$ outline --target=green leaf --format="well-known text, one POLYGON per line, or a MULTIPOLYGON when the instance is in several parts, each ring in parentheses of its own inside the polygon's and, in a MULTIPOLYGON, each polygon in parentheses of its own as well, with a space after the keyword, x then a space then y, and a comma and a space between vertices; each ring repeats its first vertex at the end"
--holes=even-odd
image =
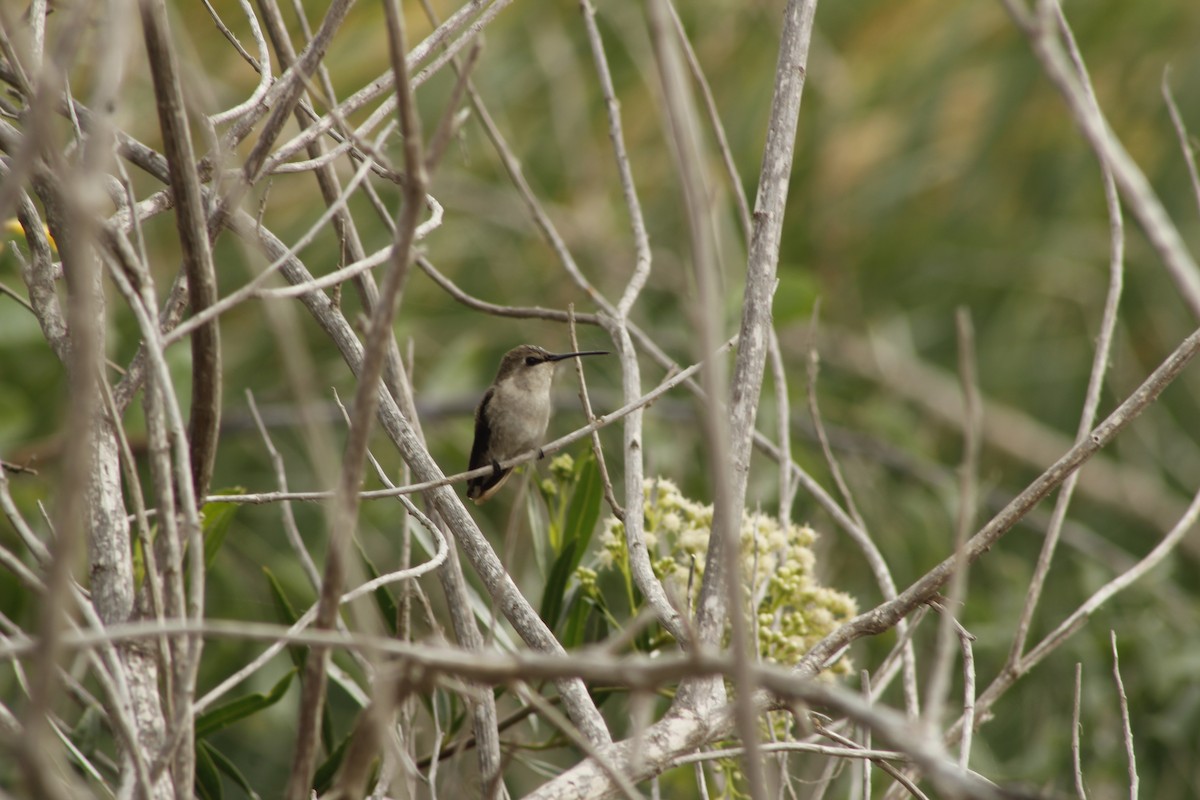
POLYGON ((198 742, 195 752, 196 756, 194 783, 197 795, 203 800, 222 800, 223 794, 220 775, 211 755, 210 749, 205 742, 198 742))
MULTIPOLYGON (((634 637, 632 645, 640 653, 650 654, 654 651, 653 640, 653 635, 658 629, 656 623, 645 627, 634 637)), ((630 619, 635 616, 644 603, 643 594, 634 586, 632 598, 633 603, 630 614, 630 619)))
MULTIPOLYGON (((397 635, 397 626, 399 614, 396 600, 388 586, 379 586, 373 593, 381 614, 392 636, 397 635)), ((371 580, 378 578, 380 574, 360 543, 356 542, 360 555, 371 580)))
POLYGON ((590 542, 598 519, 603 498, 603 489, 595 459, 590 455, 577 461, 576 477, 564 521, 562 533, 562 548, 550 571, 543 593, 541 607, 541 618, 552 630, 556 628, 562 613, 568 583, 578 567, 590 542))
POLYGON ((82 755, 90 756, 96 751, 104 726, 102 722, 102 712, 98 706, 88 705, 70 733, 70 738, 82 755))
MULTIPOLYGON (((204 504, 202 511, 202 529, 204 540, 204 554, 206 570, 210 569, 218 551, 223 543, 236 513, 240 507, 238 504, 215 501, 204 504)), ((234 487, 220 490, 217 494, 241 494, 246 491, 240 487, 234 487)))
POLYGON ((268 567, 264 566, 262 569, 268 581, 276 607, 277 615, 282 623, 290 627, 300 618, 294 607, 287 596, 281 584, 268 567))
POLYGON ((447 744, 454 739, 470 716, 467 709, 465 708, 454 715, 445 733, 444 739, 447 744))
POLYGON ((565 545, 563 551, 556 560, 548 578, 543 593, 540 614, 541 618, 552 631, 556 629, 563 605, 567 583, 573 572, 572 564, 576 561, 575 556, 577 541, 573 540, 565 545))
POLYGON ((207 742, 199 742, 198 747, 203 746, 218 769, 240 787, 251 800, 262 800, 239 769, 229 758, 207 742))
POLYGON ((590 456, 577 461, 578 471, 573 493, 567 511, 564 527, 564 553, 569 543, 576 542, 573 560, 570 565, 569 573, 573 573, 578 566, 589 545, 600 515, 603 498, 603 486, 595 456, 590 456))
POLYGON ((332 780, 345 755, 346 750, 353 733, 345 737, 325 762, 320 765, 314 775, 312 788, 318 796, 326 793, 331 786, 332 780))
POLYGON ((570 651, 578 647, 582 643, 584 622, 591 611, 591 598, 584 597, 578 589, 572 593, 566 612, 566 623, 560 637, 561 643, 566 650, 570 651))
MULTIPOLYGON (((293 625, 299 617, 287 596, 281 584, 268 567, 263 566, 263 571, 268 581, 278 617, 281 623, 289 627, 293 625)), ((297 669, 303 668, 307 655, 307 649, 298 645, 290 645, 287 649, 290 658, 297 669)))
POLYGON ((553 531, 553 522, 548 523, 547 519, 552 513, 549 507, 543 503, 540 507, 531 493, 525 505, 529 536, 538 570, 540 575, 545 575, 549 563, 550 545, 558 534, 553 531), (545 515, 541 512, 545 508, 545 515))
MULTIPOLYGON (((141 537, 135 536, 132 543, 132 560, 133 576, 134 580, 133 587, 141 587, 145 577, 145 560, 141 537)), ((153 527, 151 530, 153 536, 153 527)))
POLYGON ((201 739, 240 720, 266 709, 278 702, 286 692, 298 670, 294 668, 286 673, 267 693, 257 693, 237 698, 218 705, 198 717, 195 726, 196 739, 201 739))
MULTIPOLYGON (((332 716, 330 709, 330 704, 327 702, 322 705, 322 715, 320 731, 322 744, 326 752, 334 752, 334 730, 332 716)), ((324 794, 324 789, 320 793, 324 794)))
POLYGON ((598 598, 586 595, 577 589, 572 594, 565 616, 566 621, 561 636, 561 642, 568 651, 590 642, 602 641, 608 634, 610 623, 615 623, 604 604, 602 597, 598 598))

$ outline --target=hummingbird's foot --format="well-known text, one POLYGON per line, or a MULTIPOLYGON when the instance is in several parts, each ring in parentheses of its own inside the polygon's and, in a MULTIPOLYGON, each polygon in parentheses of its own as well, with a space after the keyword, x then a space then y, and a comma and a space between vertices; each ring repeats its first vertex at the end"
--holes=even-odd
POLYGON ((502 471, 499 462, 493 459, 491 463, 493 470, 493 479, 497 478, 501 475, 502 471))
POLYGON ((538 459, 541 460, 545 458, 545 454, 543 449, 539 447, 538 452, 538 459))

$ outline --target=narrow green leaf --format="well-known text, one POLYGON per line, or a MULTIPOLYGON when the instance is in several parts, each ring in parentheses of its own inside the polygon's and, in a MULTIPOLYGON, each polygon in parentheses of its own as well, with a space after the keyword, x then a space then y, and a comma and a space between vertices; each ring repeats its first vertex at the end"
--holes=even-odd
POLYGON ((592 612, 585 617, 581 644, 595 643, 604 641, 610 634, 610 621, 615 622, 605 608, 590 605, 592 612))
POLYGON ((565 614, 566 623, 560 636, 560 640, 564 648, 569 651, 576 649, 582 641, 584 623, 591 610, 591 598, 584 597, 577 587, 571 594, 565 614))
POLYGON ((551 552, 558 552, 553 547, 558 535, 553 529, 553 523, 546 521, 552 513, 549 506, 545 504, 539 505, 531 494, 525 505, 529 534, 535 560, 540 574, 545 576, 551 552), (545 514, 541 513, 544 507, 545 514))
POLYGON ((454 715, 445 733, 445 738, 447 742, 451 741, 459 732, 469 717, 468 711, 464 709, 454 715))
POLYGON ((589 545, 600 515, 603 498, 603 486, 598 466, 593 455, 579 460, 579 470, 570 502, 567 511, 564 527, 564 553, 567 543, 575 542, 573 560, 569 565, 568 573, 574 573, 589 545))
MULTIPOLYGON (((202 510, 205 566, 209 569, 225 539, 234 517, 240 507, 238 504, 215 501, 205 504, 202 510)), ((241 494, 246 491, 240 487, 234 487, 220 490, 217 494, 241 494)))
POLYGON ((216 767, 234 782, 252 800, 261 800, 260 796, 253 788, 247 779, 235 764, 225 755, 207 742, 198 743, 205 747, 216 767))
MULTIPOLYGON (((332 716, 329 703, 327 702, 322 705, 322 715, 320 733, 323 746, 326 752, 334 752, 334 745, 335 737, 332 716)), ((324 794, 324 789, 320 793, 324 794)))
POLYGON ((565 649, 571 650, 591 642, 602 641, 608 634, 610 624, 615 623, 603 602, 603 598, 597 598, 587 595, 576 589, 572 594, 566 613, 561 640, 565 649))
POLYGON ((205 742, 198 742, 195 752, 196 756, 194 783, 197 795, 203 800, 223 800, 223 791, 219 772, 211 756, 210 750, 205 742))
POLYGON ((555 629, 562 613, 568 583, 579 565, 592 537, 598 519, 603 498, 603 489, 595 459, 590 455, 577 461, 576 477, 564 520, 562 535, 562 548, 549 573, 543 593, 541 608, 542 619, 550 628, 555 629))
POLYGON ((556 560, 552 568, 543 592, 540 614, 542 619, 551 630, 555 630, 563 607, 563 602, 568 582, 574 570, 572 565, 577 562, 575 555, 578 539, 566 543, 563 551, 556 560))
POLYGON ((298 669, 292 668, 266 693, 257 693, 240 697, 220 704, 200 715, 196 720, 195 733, 197 739, 201 739, 244 718, 248 717, 273 705, 282 699, 298 669))
POLYGON ((105 726, 102 722, 102 712, 98 706, 89 705, 85 709, 74 727, 70 732, 70 738, 82 755, 90 757, 96 750, 102 736, 102 732, 105 726))
MULTIPOLYGON (((141 587, 145 578, 145 559, 141 536, 133 537, 132 548, 133 587, 141 587)), ((151 536, 155 529, 151 528, 151 536)))
MULTIPOLYGON (((653 641, 653 633, 657 633, 658 630, 657 625, 650 625, 645 627, 633 638, 633 647, 639 652, 648 654, 654 652, 653 641)), ((632 618, 642 606, 644 602, 642 592, 635 587, 633 588, 633 610, 630 616, 632 618)))
POLYGON ((291 626, 298 620, 299 616, 279 581, 268 567, 264 566, 262 570, 268 581, 276 607, 277 614, 281 623, 291 626))
POLYGON ((575 477, 569 501, 561 504, 566 509, 561 514, 562 521, 560 549, 547 577, 541 604, 541 616, 548 626, 555 629, 562 613, 567 587, 589 544, 599 515, 603 489, 594 457, 589 454, 576 463, 575 477))
MULTIPOLYGON (((287 596, 281 584, 268 567, 262 567, 264 574, 267 578, 279 621, 289 627, 295 623, 299 617, 287 596)), ((297 645, 290 645, 287 649, 294 666, 298 668, 303 668, 307 654, 307 649, 297 645)))
POLYGON ((353 733, 345 737, 325 762, 320 765, 314 775, 312 788, 318 796, 325 794, 331 786, 332 780, 345 755, 348 744, 353 733))
MULTIPOLYGON (((373 592, 379 610, 392 637, 397 634, 398 613, 398 604, 389 586, 381 586, 373 592)), ((374 580, 381 575, 360 543, 356 542, 360 556, 368 573, 370 580, 374 580)))

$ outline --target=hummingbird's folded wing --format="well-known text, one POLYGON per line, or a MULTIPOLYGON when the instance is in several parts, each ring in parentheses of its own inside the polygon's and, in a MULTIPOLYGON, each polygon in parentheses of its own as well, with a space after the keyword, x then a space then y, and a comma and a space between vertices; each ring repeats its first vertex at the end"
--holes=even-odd
MULTIPOLYGON (((490 452, 491 431, 488 420, 487 408, 494 395, 494 388, 489 388, 480 402, 475 414, 475 434, 468 469, 473 470, 495 464, 490 452)), ((511 469, 494 471, 490 474, 469 480, 467 496, 478 504, 484 502, 494 494, 506 480, 511 469)))
POLYGON ((494 388, 489 388, 478 405, 475 414, 475 426, 474 439, 469 462, 469 470, 491 465, 487 451, 491 433, 486 411, 494 393, 494 388))

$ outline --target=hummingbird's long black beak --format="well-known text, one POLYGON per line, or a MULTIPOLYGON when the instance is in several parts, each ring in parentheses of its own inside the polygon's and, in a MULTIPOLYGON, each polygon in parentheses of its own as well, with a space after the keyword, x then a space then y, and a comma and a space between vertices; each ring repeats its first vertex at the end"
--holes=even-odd
POLYGON ((558 354, 551 354, 546 357, 546 361, 551 362, 555 362, 574 357, 588 356, 593 355, 607 355, 609 351, 583 351, 577 352, 558 354))

